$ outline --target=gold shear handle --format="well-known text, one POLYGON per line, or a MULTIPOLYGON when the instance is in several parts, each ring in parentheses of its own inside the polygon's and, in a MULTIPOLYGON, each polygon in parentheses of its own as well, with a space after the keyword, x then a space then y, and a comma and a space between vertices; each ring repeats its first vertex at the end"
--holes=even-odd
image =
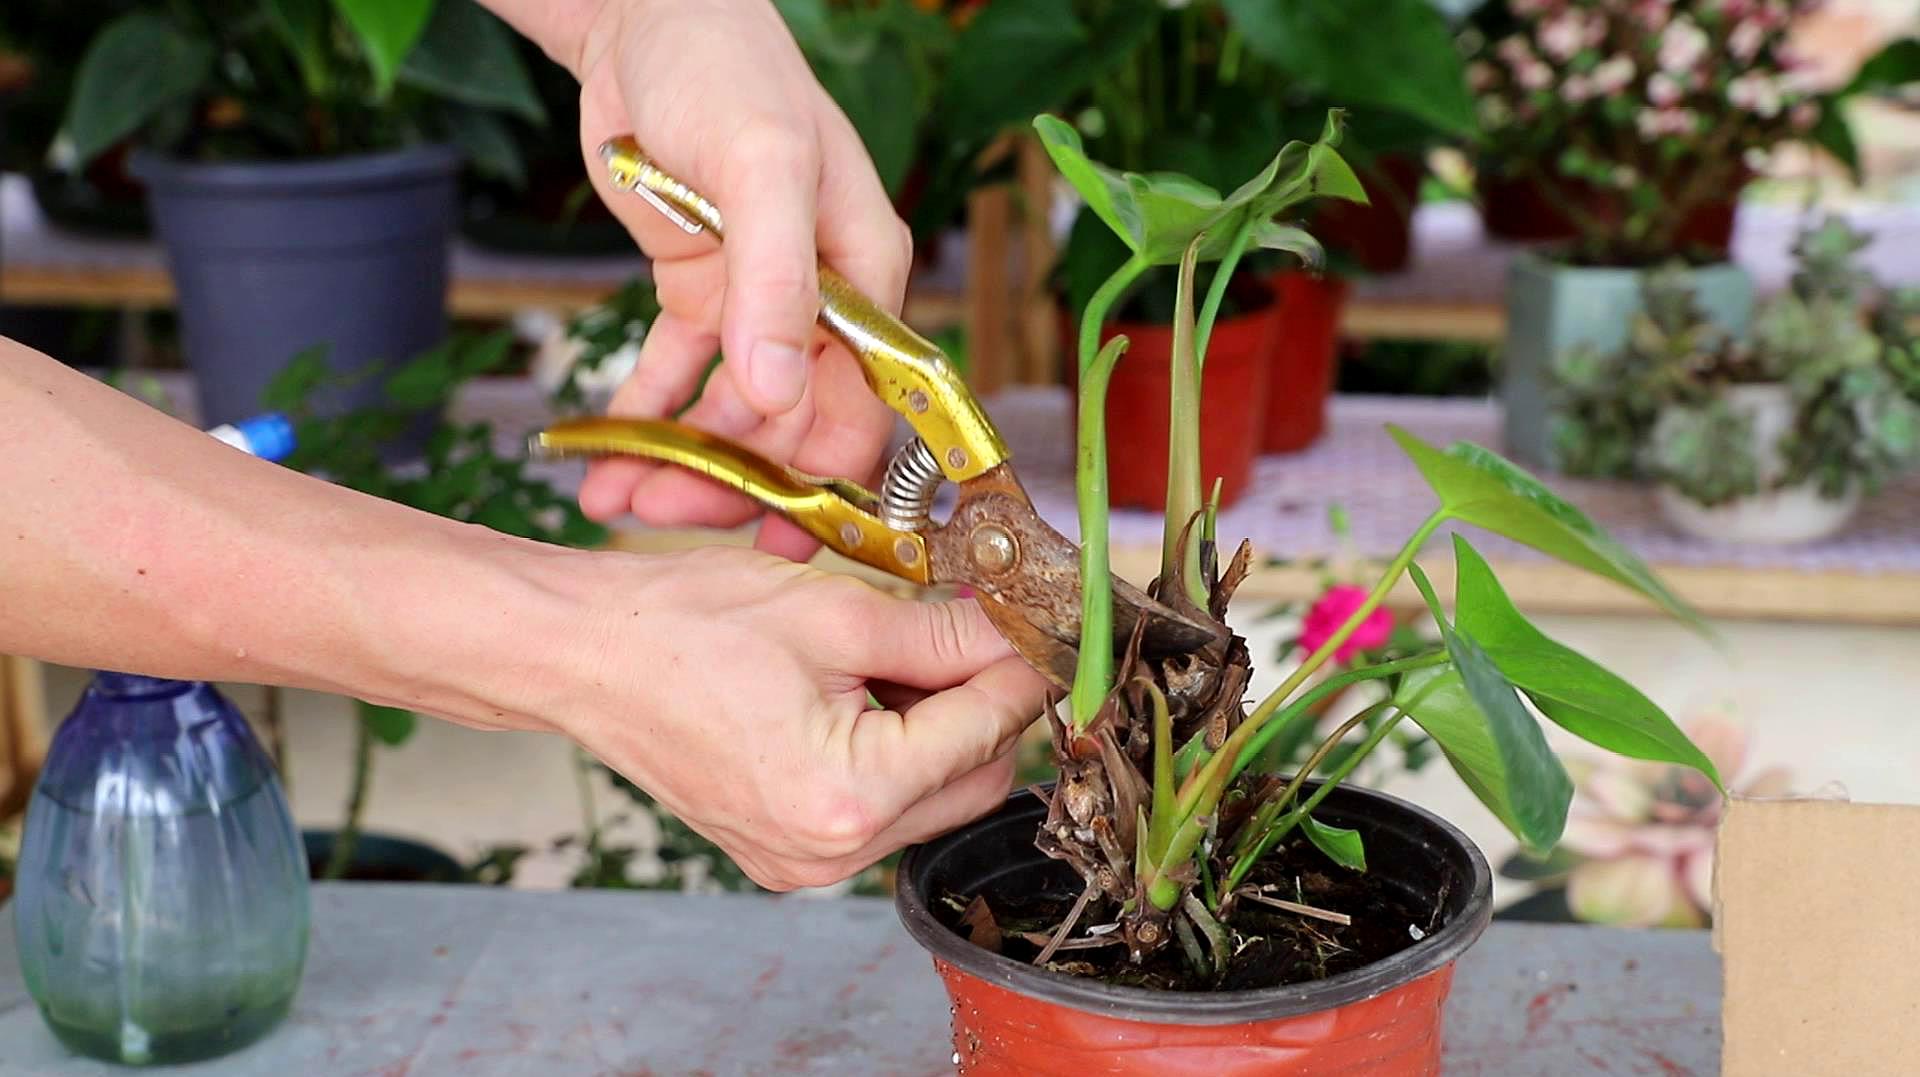
MULTIPOLYGON (((817 269, 821 292, 820 323, 858 358, 870 388, 891 408, 904 417, 931 450, 945 477, 958 483, 975 478, 1006 461, 1008 454, 999 434, 946 356, 934 345, 879 307, 827 266, 817 269)), ((660 168, 631 137, 621 136, 606 143, 600 151, 615 187, 637 193, 688 233, 711 232, 717 239, 724 237, 720 210, 698 193, 660 168)))
POLYGON ((849 558, 921 585, 930 582, 929 560, 923 536, 890 527, 855 500, 873 501, 872 495, 843 480, 821 480, 773 462, 732 441, 675 421, 604 418, 582 418, 561 421, 530 439, 535 454, 551 458, 611 455, 635 456, 680 466, 741 492, 787 517, 828 547, 849 558))

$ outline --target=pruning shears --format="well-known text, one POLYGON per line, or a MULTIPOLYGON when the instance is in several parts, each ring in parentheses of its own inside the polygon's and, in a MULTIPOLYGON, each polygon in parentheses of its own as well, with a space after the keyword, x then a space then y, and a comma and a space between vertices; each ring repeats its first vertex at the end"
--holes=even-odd
MULTIPOLYGON (((586 417, 563 421, 532 437, 532 449, 546 457, 628 455, 679 465, 752 497, 846 557, 916 584, 961 584, 973 590, 990 620, 1023 658, 1064 691, 1072 683, 1080 634, 1079 548, 1041 519, 1013 469, 1000 434, 942 351, 864 296, 840 275, 821 265, 819 323, 858 359, 870 388, 911 426, 915 435, 891 459, 877 494, 850 480, 810 475, 771 461, 735 442, 675 421, 586 417), (930 518, 935 496, 947 480, 958 484, 957 506, 942 524, 930 518)), ((723 237, 722 214, 707 199, 663 170, 628 136, 605 143, 600 152, 616 188, 638 194, 687 233, 723 237)), ((1223 629, 1170 608, 1115 576, 1114 650, 1120 653, 1144 615, 1143 652, 1150 655, 1188 652, 1222 640, 1223 629)))

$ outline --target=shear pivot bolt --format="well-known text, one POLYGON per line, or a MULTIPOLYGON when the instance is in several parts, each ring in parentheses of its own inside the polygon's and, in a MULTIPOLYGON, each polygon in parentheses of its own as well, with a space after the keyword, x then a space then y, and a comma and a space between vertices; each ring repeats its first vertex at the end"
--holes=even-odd
POLYGON ((965 450, 958 447, 952 447, 946 454, 946 459, 949 466, 955 469, 965 468, 968 464, 969 458, 965 450))
POLYGON ((894 550, 896 559, 902 564, 910 566, 917 563, 920 555, 918 547, 912 540, 905 538, 896 539, 894 550))
POLYGON ((914 413, 925 413, 931 404, 925 391, 915 389, 908 395, 908 405, 914 413))
POLYGON ((862 536, 859 527, 852 523, 846 523, 841 526, 839 533, 842 543, 849 548, 857 548, 861 543, 862 536))
POLYGON ((1018 558, 1018 546, 1012 535, 1002 527, 994 524, 983 524, 971 533, 971 555, 975 564, 984 571, 991 573, 1003 572, 1013 567, 1018 558))

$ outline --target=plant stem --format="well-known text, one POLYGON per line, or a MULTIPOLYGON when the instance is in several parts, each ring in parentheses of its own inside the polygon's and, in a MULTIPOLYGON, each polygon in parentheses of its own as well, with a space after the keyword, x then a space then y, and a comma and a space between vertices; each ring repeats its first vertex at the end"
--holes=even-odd
POLYGON ((1084 730, 1098 712, 1110 688, 1114 661, 1111 645, 1112 596, 1108 530, 1109 503, 1104 401, 1112 370, 1128 345, 1125 337, 1117 337, 1104 349, 1099 348, 1099 332, 1108 311, 1127 287, 1149 267, 1137 254, 1119 267, 1095 292, 1082 315, 1078 356, 1081 378, 1079 391, 1076 496, 1081 537, 1082 639, 1071 695, 1071 712, 1075 733, 1084 730))
POLYGON ((1211 334, 1230 281, 1249 244, 1257 222, 1248 217, 1235 232, 1226 251, 1218 264, 1206 298, 1201 309, 1196 329, 1195 342, 1199 366, 1204 370, 1211 334))
POLYGON ((1202 233, 1189 244, 1180 263, 1176 293, 1176 308, 1170 364, 1170 416, 1167 489, 1165 502, 1161 572, 1163 590, 1177 580, 1193 605, 1205 610, 1209 595, 1200 571, 1200 544, 1195 517, 1203 510, 1200 451, 1201 379, 1199 357, 1195 350, 1195 331, 1193 290, 1199 252, 1206 238, 1202 233))
POLYGON ((1307 779, 1351 732, 1389 704, 1383 701, 1360 711, 1345 721, 1318 745, 1312 756, 1298 769, 1287 785, 1260 805, 1236 841, 1233 870, 1230 874, 1227 889, 1231 892, 1251 865, 1251 859, 1245 855, 1249 846, 1259 844, 1261 835, 1271 826, 1282 808, 1296 796, 1307 779))
POLYGON ((322 877, 329 881, 342 879, 351 863, 359 835, 372 768, 373 737, 366 721, 356 716, 354 767, 346 815, 333 843, 329 859, 322 877))
POLYGON ((1264 699, 1204 766, 1190 776, 1181 791, 1180 810, 1184 816, 1198 809, 1215 770, 1224 769, 1259 732, 1287 698, 1316 671, 1329 660, 1385 598, 1430 536, 1449 517, 1446 509, 1437 509, 1413 534, 1388 566, 1386 572, 1364 601, 1335 632, 1316 650, 1277 688, 1264 699))
POLYGON ((1305 715, 1319 702, 1355 684, 1443 664, 1450 660, 1445 650, 1429 653, 1350 671, 1332 677, 1306 693, 1285 708, 1242 749, 1231 770, 1231 775, 1236 777, 1257 759, 1264 749, 1296 720, 1305 715))
POLYGON ((1078 366, 1084 374, 1100 352, 1099 332, 1110 309, 1120 296, 1150 265, 1136 254, 1117 269, 1091 296, 1081 318, 1078 343, 1078 366))
MULTIPOLYGON (((1322 802, 1379 745, 1406 714, 1397 710, 1381 722, 1355 752, 1323 780, 1313 793, 1302 803, 1272 826, 1248 855, 1237 859, 1229 875, 1230 879, 1239 880, 1281 840, 1322 802)), ((1222 892, 1231 893, 1233 888, 1231 883, 1222 892)))
POLYGON ((1113 338, 1082 373, 1080 387, 1076 489, 1081 535, 1080 565, 1082 585, 1081 643, 1071 693, 1071 709, 1074 733, 1084 731, 1100 710, 1111 687, 1115 661, 1112 644, 1113 594, 1108 543, 1108 488, 1105 398, 1112 371, 1129 344, 1125 336, 1113 338))

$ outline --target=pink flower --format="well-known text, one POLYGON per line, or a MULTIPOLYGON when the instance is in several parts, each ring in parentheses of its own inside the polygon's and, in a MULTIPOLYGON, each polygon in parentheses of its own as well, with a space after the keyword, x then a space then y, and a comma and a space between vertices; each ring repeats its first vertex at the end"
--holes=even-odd
POLYGON ((1708 52, 1709 38, 1690 18, 1683 16, 1672 21, 1662 34, 1658 52, 1659 66, 1665 71, 1676 74, 1693 69, 1708 52))
POLYGON ((1510 67, 1515 67, 1533 60, 1533 54, 1527 42, 1521 36, 1515 35, 1501 40, 1494 48, 1494 53, 1510 67))
POLYGON ((1769 119, 1779 114, 1782 107, 1782 94, 1779 82, 1759 72, 1750 72, 1733 79, 1727 87, 1727 100, 1736 107, 1769 119))
POLYGON ((1647 86, 1647 95, 1650 102, 1657 107, 1666 108, 1677 104, 1683 95, 1683 88, 1676 80, 1662 71, 1653 75, 1649 78, 1647 86))
POLYGON ((1471 89, 1477 92, 1483 92, 1491 88, 1498 80, 1497 70, 1491 65, 1483 61, 1476 61, 1468 65, 1466 73, 1468 83, 1471 89))
POLYGON ((1579 74, 1569 75, 1563 84, 1560 95, 1570 103, 1581 104, 1596 96, 1596 89, 1591 79, 1587 76, 1579 74))
POLYGON ((1766 37, 1766 29, 1758 19, 1748 19, 1737 24, 1728 39, 1729 50, 1735 58, 1743 63, 1751 61, 1758 52, 1766 37))
MULTIPOLYGON (((1562 845, 1584 859, 1568 876, 1568 902, 1577 918, 1591 922, 1639 926, 1701 926, 1710 915, 1713 846, 1725 799, 1706 777, 1690 768, 1610 757, 1591 767, 1582 778, 1562 845)), ((1746 759, 1747 735, 1741 727, 1725 717, 1707 717, 1689 724, 1687 731, 1731 788, 1746 759)), ((1790 780, 1783 769, 1770 769, 1737 786, 1741 796, 1784 796, 1790 780)))
POLYGON ((1581 11, 1570 9, 1561 12, 1545 21, 1540 28, 1539 39, 1542 50, 1554 59, 1565 61, 1577 53, 1586 43, 1587 30, 1581 11))
POLYGON ((1646 31, 1656 32, 1665 27, 1671 17, 1673 0, 1637 0, 1632 9, 1633 16, 1646 31))
POLYGON ((1553 78, 1552 70, 1545 62, 1531 58, 1528 62, 1516 66, 1514 73, 1515 79, 1522 88, 1532 91, 1544 90, 1552 84, 1553 78))
MULTIPOLYGON (((1328 589, 1314 604, 1304 618, 1298 643, 1310 653, 1315 652, 1330 640, 1342 625, 1366 603, 1368 589, 1353 585, 1336 585, 1328 589)), ((1393 620, 1391 612, 1383 608, 1375 608, 1335 652, 1335 660, 1345 663, 1357 653, 1383 646, 1391 635, 1393 620)))
POLYGON ((1602 95, 1609 95, 1619 92, 1631 82, 1636 72, 1635 66, 1632 59, 1626 56, 1616 56, 1599 64, 1591 74, 1591 83, 1596 92, 1602 95))
POLYGON ((1688 108, 1653 109, 1643 107, 1636 117, 1636 125, 1643 138, 1652 139, 1667 135, 1689 135, 1695 133, 1697 118, 1695 112, 1688 108))
POLYGON ((1811 129, 1816 125, 1820 117, 1820 106, 1813 101, 1803 100, 1792 107, 1789 114, 1790 122, 1795 129, 1803 132, 1811 129))
POLYGON ((1515 15, 1526 17, 1545 13, 1555 7, 1559 0, 1512 0, 1510 7, 1515 15))

